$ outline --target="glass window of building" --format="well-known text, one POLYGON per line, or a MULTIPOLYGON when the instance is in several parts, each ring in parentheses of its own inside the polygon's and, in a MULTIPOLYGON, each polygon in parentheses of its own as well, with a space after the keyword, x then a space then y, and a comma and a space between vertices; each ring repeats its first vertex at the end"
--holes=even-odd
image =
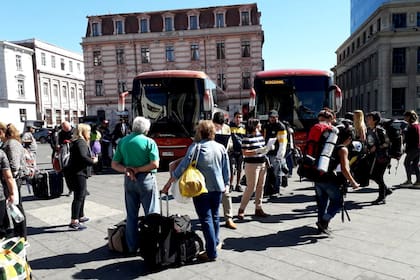
POLYGON ((121 93, 127 91, 126 82, 127 81, 118 80, 118 92, 121 93))
POLYGON ((49 92, 49 84, 46 82, 44 82, 43 85, 43 94, 44 98, 47 98, 48 100, 49 92))
POLYGON ((58 86, 57 84, 53 84, 53 95, 55 100, 59 99, 58 98, 58 86))
POLYGON ((377 27, 377 32, 381 31, 381 18, 378 18, 377 21, 377 25, 376 23, 377 27))
POLYGON ((98 22, 93 22, 91 26, 92 26, 92 36, 100 36, 100 26, 98 22))
POLYGON ((61 58, 60 63, 62 72, 63 71, 65 71, 65 62, 64 58, 61 58))
POLYGON ((224 42, 217 42, 216 45, 216 49, 217 53, 216 55, 217 59, 225 59, 225 46, 224 42))
POLYGON ((69 70, 72 74, 73 70, 73 61, 69 61, 69 70))
POLYGON ((218 74, 217 75, 217 84, 222 90, 226 90, 226 78, 224 73, 220 73, 218 74))
POLYGON ((164 19, 165 25, 165 31, 173 31, 173 18, 171 17, 165 17, 165 21, 164 19))
POLYGON ((115 34, 122 34, 124 33, 123 22, 122 20, 116 20, 115 23, 115 34))
POLYGON ((241 25, 244 26, 250 25, 250 21, 249 12, 247 11, 242 11, 241 14, 241 25))
POLYGON ((16 67, 17 71, 22 71, 22 59, 21 55, 16 55, 16 67))
POLYGON ((101 96, 105 95, 103 93, 103 81, 101 80, 95 80, 95 95, 97 96, 101 96))
POLYGON ((250 57, 250 41, 246 40, 248 41, 242 41, 241 44, 241 51, 242 57, 250 57))
POLYGON ((407 27, 407 17, 406 13, 396 13, 392 14, 392 24, 393 28, 403 28, 407 27))
POLYGON ((223 27, 225 26, 224 21, 224 13, 216 13, 216 27, 219 28, 223 27))
POLYGON ((93 54, 93 64, 94 66, 98 66, 102 65, 101 51, 94 51, 93 54))
POLYGON ((251 76, 250 72, 243 72, 242 75, 242 89, 250 89, 251 87, 251 76))
POLYGON ((120 48, 116 50, 116 61, 118 65, 124 64, 124 49, 120 48))
POLYGON ((175 61, 174 51, 174 47, 172 46, 166 46, 166 60, 167 62, 171 62, 175 61))
POLYGON ((400 116, 404 114, 405 110, 405 88, 392 88, 392 115, 395 116, 400 116))
POLYGON ((51 66, 52 68, 56 68, 56 58, 53 54, 51 57, 51 66))
POLYGON ((17 84, 18 96, 21 97, 25 97, 25 86, 24 81, 23 79, 19 79, 17 80, 17 84))
POLYGON ((194 30, 198 29, 198 17, 196 15, 193 15, 189 16, 189 26, 190 30, 194 30))
POLYGON ((148 19, 141 19, 140 22, 140 32, 143 33, 148 33, 149 31, 148 23, 148 19))
POLYGON ((70 90, 70 96, 71 100, 76 100, 75 88, 73 87, 71 87, 70 90))
POLYGON ((41 64, 42 66, 46 66, 46 54, 42 52, 41 55, 41 64))
POLYGON ((200 57, 199 54, 199 45, 197 43, 193 43, 192 45, 191 43, 191 60, 194 61, 198 61, 200 57))
POLYGON ((80 63, 76 63, 77 71, 80 75, 81 72, 81 64, 80 63))
POLYGON ((149 48, 145 47, 141 48, 141 62, 144 63, 150 63, 150 52, 149 48))
POLYGON ((401 74, 406 72, 406 49, 404 48, 395 48, 393 49, 392 66, 392 73, 397 74, 401 74))

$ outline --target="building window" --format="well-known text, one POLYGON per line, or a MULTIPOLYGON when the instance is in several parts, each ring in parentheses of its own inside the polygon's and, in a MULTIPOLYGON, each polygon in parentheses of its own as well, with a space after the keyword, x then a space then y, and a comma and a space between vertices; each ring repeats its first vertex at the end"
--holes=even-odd
POLYGON ((46 123, 51 125, 52 123, 52 110, 50 109, 46 109, 45 113, 45 117, 46 123))
POLYGON ((25 122, 23 121, 27 120, 27 113, 26 109, 22 108, 20 109, 19 110, 20 118, 21 122, 25 122))
POLYGON ((69 70, 72 74, 73 70, 73 61, 69 61, 69 70))
POLYGON ((226 78, 224 74, 225 73, 221 73, 217 74, 217 84, 222 90, 226 90, 226 78))
POLYGON ((173 18, 171 17, 165 17, 164 21, 165 23, 165 27, 164 27, 165 29, 164 30, 168 32, 169 31, 173 31, 173 18))
POLYGON ((392 73, 397 74, 405 73, 406 71, 406 52, 405 48, 394 48, 393 51, 392 69, 392 73))
POLYGON ((122 34, 124 33, 123 22, 122 20, 116 20, 115 23, 115 34, 122 34))
POLYGON ((124 49, 117 49, 116 52, 116 60, 118 65, 124 64, 124 49))
POLYGON ((17 71, 22 71, 22 59, 21 55, 16 55, 16 67, 17 71))
POLYGON ((169 62, 173 62, 175 60, 174 53, 174 47, 172 46, 167 46, 166 49, 166 61, 169 62))
POLYGON ((49 94, 49 84, 46 82, 44 82, 43 85, 43 96, 46 98, 48 98, 49 94))
POLYGON ((197 30, 198 28, 198 17, 195 15, 191 15, 193 16, 189 16, 189 26, 190 30, 197 30))
POLYGON ((406 14, 404 13, 394 13, 396 14, 392 14, 392 26, 395 28, 403 28, 407 27, 407 25, 406 14))
POLYGON ((224 42, 217 42, 216 48, 217 54, 217 59, 225 59, 225 46, 224 42))
POLYGON ((102 65, 101 51, 94 51, 93 54, 93 64, 94 66, 98 66, 102 65))
POLYGON ((76 88, 72 87, 70 89, 70 98, 71 100, 75 100, 76 98, 75 89, 76 88))
POLYGON ((141 48, 141 59, 142 63, 150 63, 150 52, 149 48, 141 48))
POLYGON ((216 13, 216 27, 219 28, 223 27, 225 26, 224 21, 224 13, 216 13))
POLYGON ((105 95, 103 93, 103 81, 101 80, 96 80, 95 83, 95 95, 97 96, 101 96, 105 95))
POLYGON ((250 23, 249 12, 247 11, 242 11, 241 14, 241 25, 244 26, 250 25, 250 23))
POLYGON ((148 23, 148 19, 141 19, 140 22, 140 32, 143 33, 148 33, 149 31, 148 23))
POLYGON ((41 55, 41 64, 42 66, 46 66, 46 54, 42 52, 41 55))
POLYGON ((80 75, 81 72, 81 64, 80 63, 76 63, 77 71, 80 75))
POLYGON ((420 74, 420 47, 418 47, 417 52, 417 74, 420 74))
POLYGON ((242 41, 241 44, 241 53, 242 57, 250 57, 250 41, 242 41))
POLYGON ((80 89, 79 90, 78 96, 80 97, 78 97, 81 102, 84 98, 83 97, 83 91, 84 90, 80 89))
POLYGON ((392 88, 392 116, 401 116, 404 114, 405 110, 405 88, 392 88))
POLYGON ((417 12, 416 25, 418 27, 420 27, 420 12, 417 12))
POLYGON ((118 80, 118 92, 121 93, 127 91, 126 82, 124 81, 118 80))
POLYGON ((100 32, 100 27, 99 23, 95 22, 93 23, 92 24, 92 36, 100 36, 101 30, 100 32))
POLYGON ((62 91, 61 95, 64 101, 67 102, 68 102, 68 99, 67 86, 63 85, 62 87, 62 91))
POLYGON ((61 110, 55 110, 56 124, 61 124, 62 122, 61 114, 61 110))
POLYGON ((24 80, 20 79, 18 79, 17 82, 18 97, 25 97, 25 87, 24 80))
POLYGON ((52 68, 56 68, 56 57, 52 55, 51 58, 51 66, 52 68))
POLYGON ((376 26, 377 24, 377 32, 381 31, 381 18, 378 18, 377 21, 376 26))
POLYGON ((200 59, 199 54, 199 45, 195 43, 193 44, 191 44, 191 60, 194 61, 198 61, 200 59))
POLYGON ((58 86, 59 85, 55 84, 53 86, 53 96, 55 100, 58 100, 58 86))
POLYGON ((64 58, 61 58, 60 64, 61 66, 61 70, 64 71, 65 71, 65 63, 64 58))
POLYGON ((243 72, 242 75, 242 89, 250 89, 251 87, 251 83, 250 78, 251 76, 250 72, 243 72))

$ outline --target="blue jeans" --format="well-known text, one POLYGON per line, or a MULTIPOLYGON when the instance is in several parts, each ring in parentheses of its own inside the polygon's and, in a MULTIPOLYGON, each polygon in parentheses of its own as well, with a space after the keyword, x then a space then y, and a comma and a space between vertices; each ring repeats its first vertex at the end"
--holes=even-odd
POLYGON ((157 187, 155 175, 151 173, 140 173, 136 175, 136 181, 132 181, 129 177, 125 176, 124 186, 125 184, 125 202, 127 215, 126 234, 126 240, 129 252, 136 252, 138 248, 138 219, 140 204, 142 205, 145 215, 152 213, 160 213, 159 192, 157 187))
POLYGON ((208 192, 210 193, 205 193, 193 198, 193 202, 200 222, 205 240, 205 246, 208 257, 212 259, 217 257, 217 252, 216 247, 219 243, 219 231, 220 227, 219 220, 219 207, 221 202, 222 196, 222 192, 208 192))
POLYGON ((342 205, 342 197, 341 192, 338 185, 331 182, 315 182, 316 197, 318 205, 318 221, 330 221, 339 211, 342 205))

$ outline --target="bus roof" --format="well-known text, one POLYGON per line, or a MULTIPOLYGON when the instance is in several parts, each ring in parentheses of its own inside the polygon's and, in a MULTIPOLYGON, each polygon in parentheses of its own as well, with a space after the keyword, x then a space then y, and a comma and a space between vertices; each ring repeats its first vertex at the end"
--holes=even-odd
POLYGON ((332 72, 324 70, 306 69, 280 69, 278 70, 274 70, 260 71, 256 73, 255 78, 273 78, 281 76, 325 76, 330 77, 332 76, 332 72))
POLYGON ((138 75, 135 79, 159 78, 163 77, 170 78, 199 78, 203 79, 208 78, 207 74, 201 71, 187 70, 162 70, 158 71, 144 72, 138 75))

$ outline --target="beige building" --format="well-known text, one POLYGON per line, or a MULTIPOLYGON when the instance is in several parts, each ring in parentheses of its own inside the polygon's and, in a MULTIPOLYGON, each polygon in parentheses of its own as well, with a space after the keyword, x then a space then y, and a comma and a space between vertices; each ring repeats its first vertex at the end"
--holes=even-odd
POLYGON ((336 76, 337 84, 342 88, 344 97, 343 112, 361 109, 366 112, 376 110, 381 111, 385 117, 401 117, 405 110, 415 110, 420 113, 420 1, 397 1, 381 5, 337 50, 337 64, 334 70, 336 76))
POLYGON ((131 89, 133 77, 146 71, 174 69, 187 69, 204 71, 229 95, 229 110, 231 114, 248 102, 249 91, 254 73, 263 69, 262 50, 264 36, 260 22, 260 14, 256 4, 246 4, 203 8, 92 16, 88 16, 87 32, 82 42, 85 64, 87 114, 110 119, 112 124, 118 120, 117 107, 119 93, 131 89))

